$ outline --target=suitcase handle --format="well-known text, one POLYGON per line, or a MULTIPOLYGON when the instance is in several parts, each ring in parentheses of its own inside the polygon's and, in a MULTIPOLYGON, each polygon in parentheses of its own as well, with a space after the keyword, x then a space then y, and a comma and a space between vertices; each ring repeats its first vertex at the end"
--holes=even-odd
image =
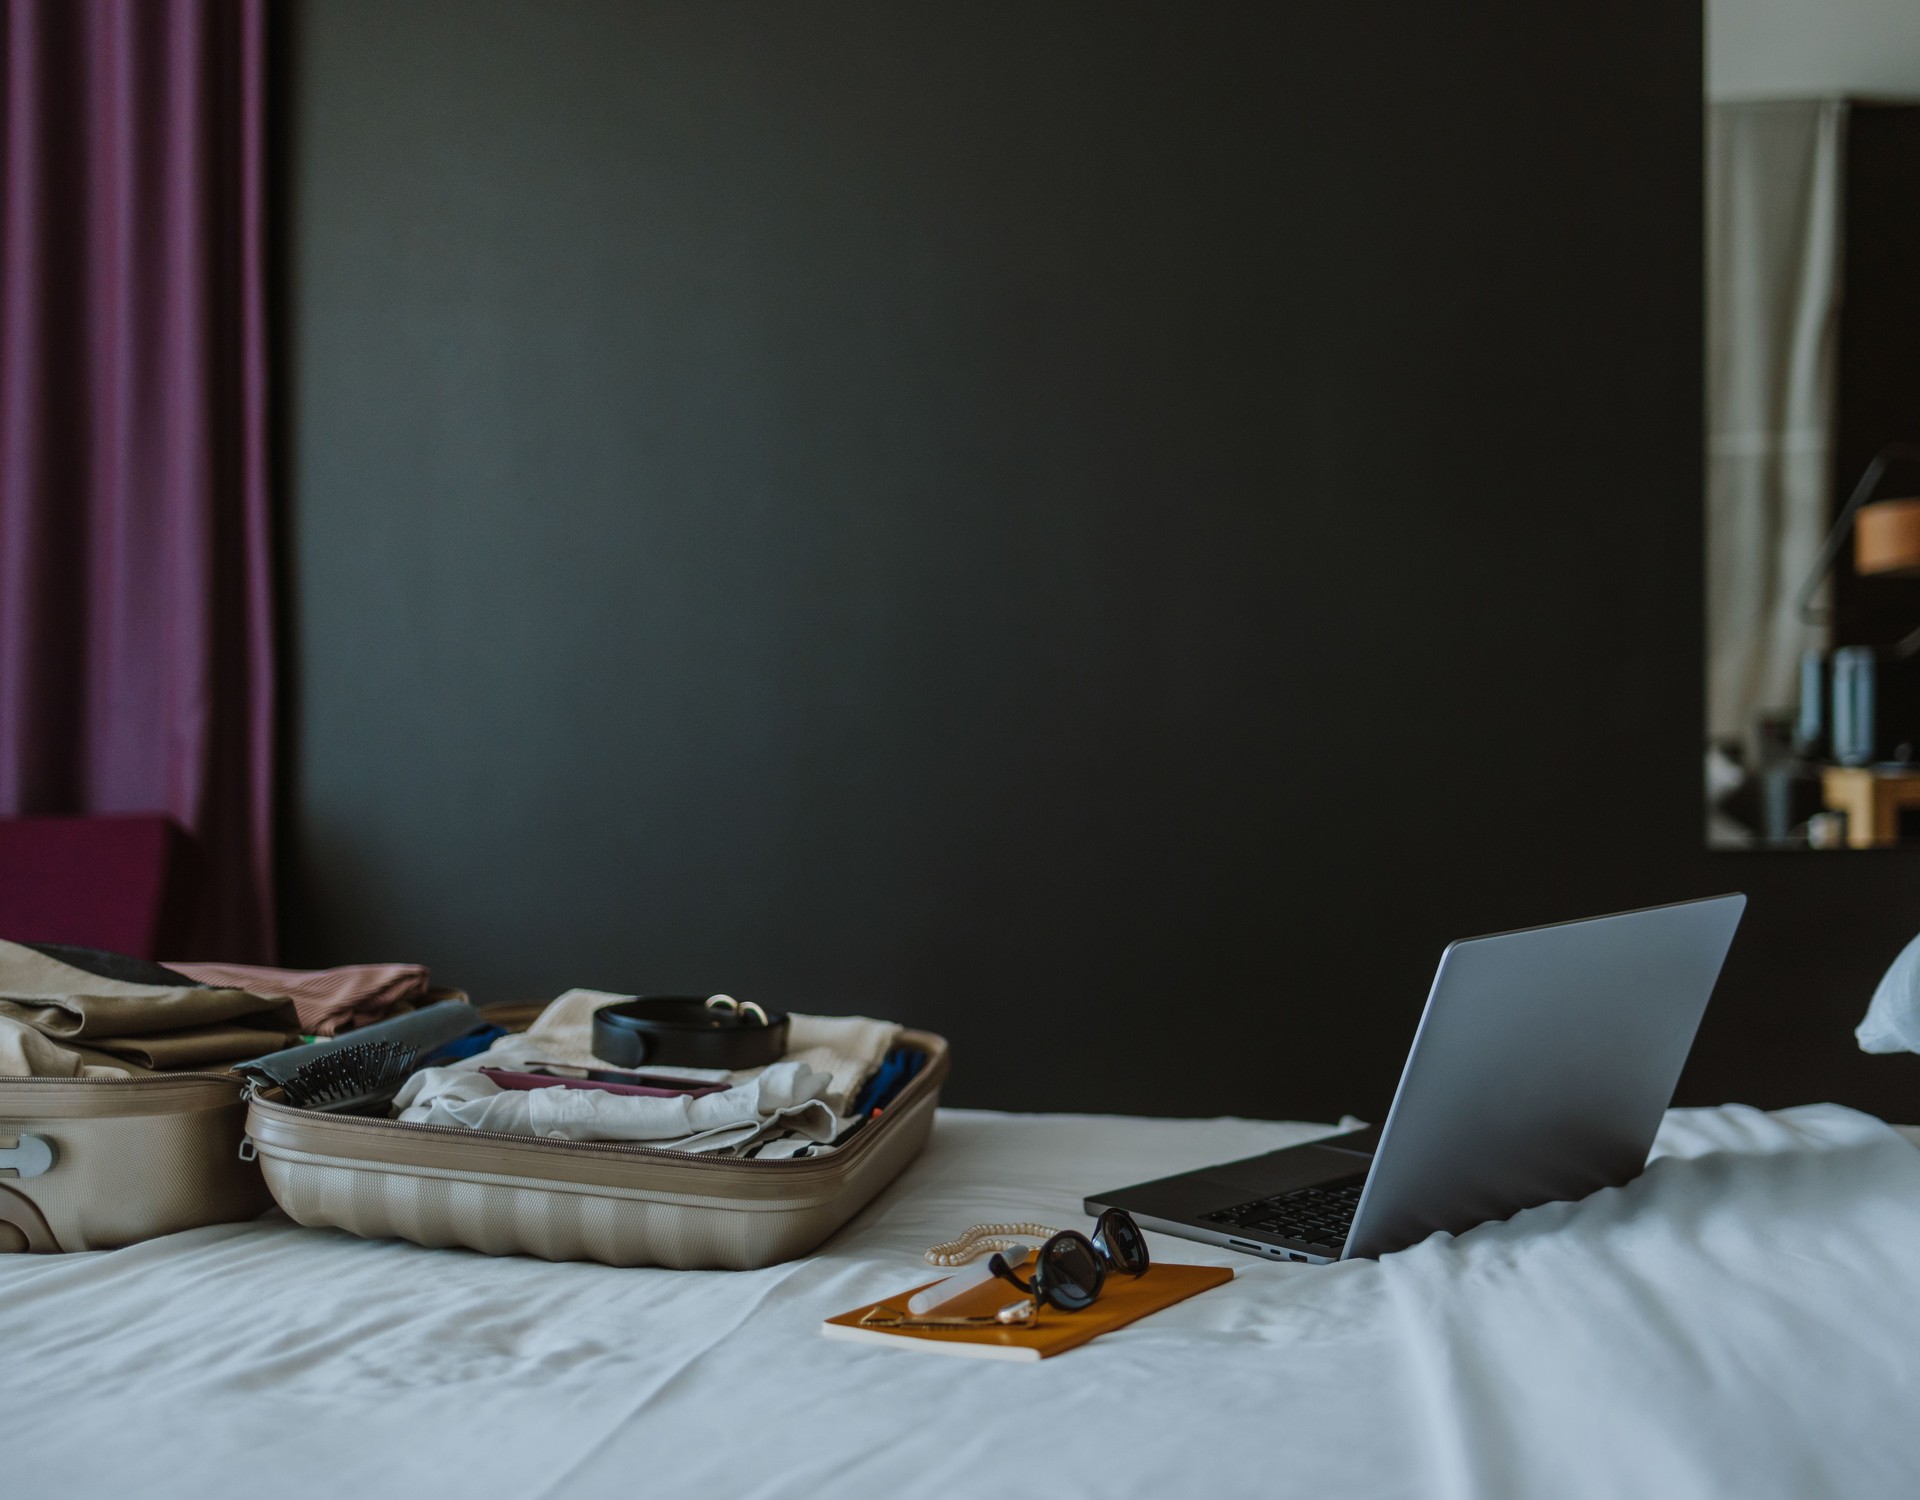
POLYGON ((51 1143, 42 1137, 22 1132, 17 1135, 15 1145, 11 1147, 0 1146, 0 1177, 32 1178, 45 1174, 54 1164, 55 1154, 51 1143))
MULTIPOLYGON (((24 1249, 34 1253, 57 1253, 60 1247, 45 1219, 33 1203, 8 1189, 0 1186, 0 1228, 12 1226, 24 1242, 24 1249)), ((0 1235, 0 1252, 10 1248, 6 1242, 11 1236, 0 1235)))

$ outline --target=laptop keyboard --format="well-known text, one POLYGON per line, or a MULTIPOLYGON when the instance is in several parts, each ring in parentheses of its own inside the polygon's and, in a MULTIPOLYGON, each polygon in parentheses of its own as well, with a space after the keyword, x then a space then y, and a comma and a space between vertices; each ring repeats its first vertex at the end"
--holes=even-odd
POLYGON ((1231 1207, 1201 1216, 1201 1222, 1228 1228, 1238 1228, 1305 1244, 1317 1253, 1335 1257, 1343 1246, 1365 1182, 1365 1173, 1350 1178, 1314 1185, 1231 1207))

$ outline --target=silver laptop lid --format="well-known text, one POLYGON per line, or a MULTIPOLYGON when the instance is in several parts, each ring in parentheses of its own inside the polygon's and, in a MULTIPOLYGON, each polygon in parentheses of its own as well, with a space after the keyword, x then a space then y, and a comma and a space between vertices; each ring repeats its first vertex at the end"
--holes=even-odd
POLYGON ((1641 1172, 1746 904, 1737 894, 1452 943, 1442 957, 1346 1242, 1345 1257, 1376 1256, 1417 1242, 1436 1230, 1458 1232, 1544 1202, 1577 1198, 1641 1172))

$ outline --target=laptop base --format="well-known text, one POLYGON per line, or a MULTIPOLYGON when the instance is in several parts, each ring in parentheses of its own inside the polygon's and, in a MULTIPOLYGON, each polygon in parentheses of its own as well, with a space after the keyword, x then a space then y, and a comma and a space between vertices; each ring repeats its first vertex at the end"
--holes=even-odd
POLYGON ((1267 1258, 1307 1263, 1327 1263, 1341 1257, 1320 1235, 1317 1239, 1267 1230, 1254 1224, 1221 1222, 1224 1213, 1257 1201, 1363 1179, 1379 1137, 1378 1128, 1367 1128, 1086 1198, 1083 1209, 1093 1217, 1113 1206, 1127 1211, 1141 1227, 1267 1258))

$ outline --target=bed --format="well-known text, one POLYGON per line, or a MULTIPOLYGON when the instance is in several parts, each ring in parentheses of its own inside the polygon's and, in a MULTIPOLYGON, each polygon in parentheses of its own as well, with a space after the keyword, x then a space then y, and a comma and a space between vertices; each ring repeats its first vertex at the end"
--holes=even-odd
POLYGON ((92 1255, 0 1258, 0 1494, 333 1500, 343 1497, 998 1496, 1620 1497, 1911 1496, 1920 1492, 1920 1149, 1890 1126, 1833 1105, 1766 1114, 1739 1107, 1670 1113, 1648 1172, 1630 1185, 1364 1264, 1276 1265, 1155 1235, 1157 1257, 1237 1266, 1236 1281, 1079 1350, 1033 1366, 953 1359, 823 1339, 820 1319, 924 1279, 919 1252, 976 1220, 1013 1217, 1076 1225, 1081 1192, 1310 1139, 1330 1126, 946 1111, 917 1165, 816 1256, 756 1273, 668 1272, 483 1257, 303 1229, 275 1215, 92 1255))

